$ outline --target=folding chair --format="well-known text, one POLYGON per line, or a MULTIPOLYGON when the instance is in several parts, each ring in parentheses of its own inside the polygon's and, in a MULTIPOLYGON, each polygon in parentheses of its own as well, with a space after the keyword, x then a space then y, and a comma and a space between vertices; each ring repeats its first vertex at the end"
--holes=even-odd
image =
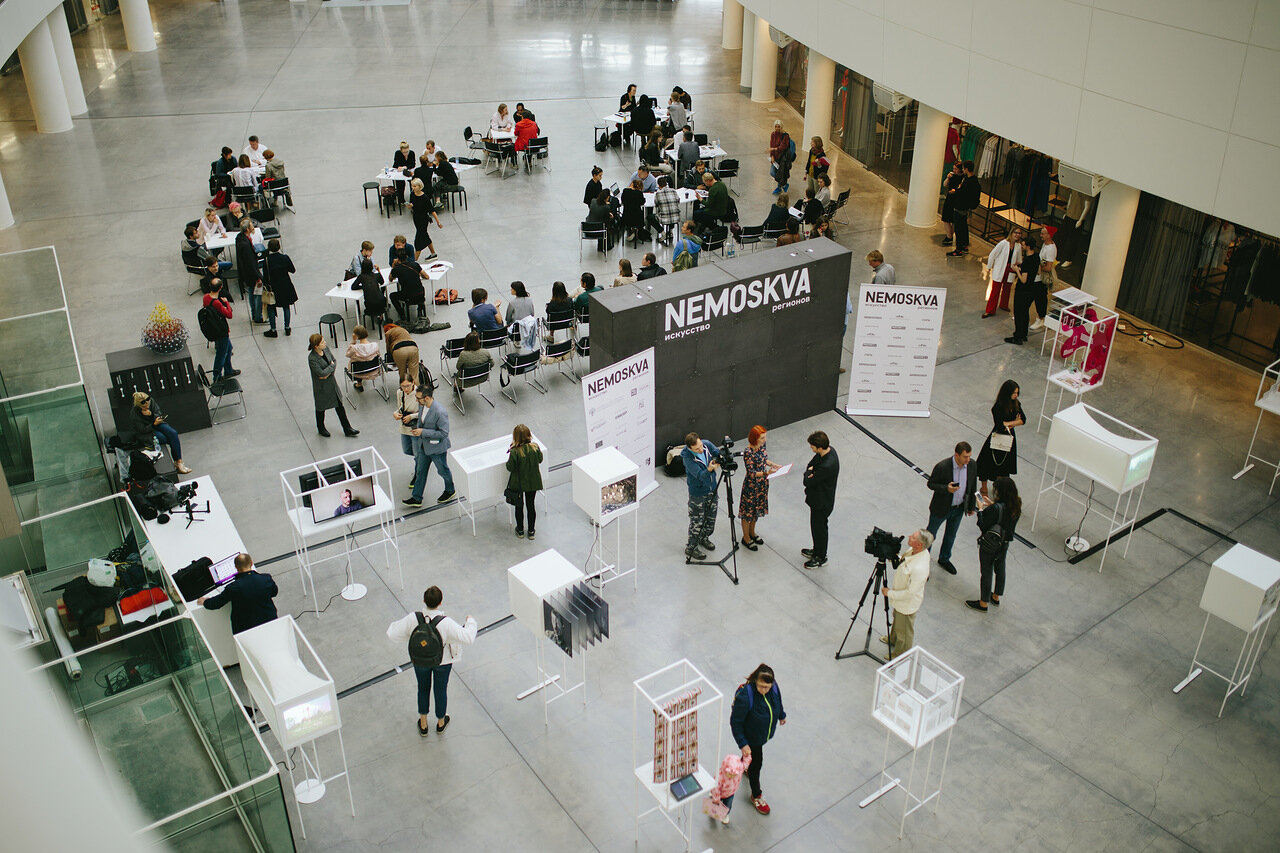
POLYGON ((278 222, 275 212, 273 208, 267 208, 250 211, 248 215, 258 226, 262 232, 264 240, 278 239, 282 236, 277 226, 267 224, 278 222))
MULTIPOLYGON (((548 160, 549 146, 548 138, 544 136, 542 137, 536 137, 529 142, 525 152, 525 158, 526 170, 531 173, 535 160, 542 161, 548 160)), ((545 161, 537 164, 545 171, 550 171, 550 167, 545 164, 545 161)))
POLYGON ((189 274, 189 288, 187 293, 188 297, 200 291, 200 282, 206 271, 205 265, 199 264, 184 264, 186 270, 189 274))
POLYGON ((840 193, 836 200, 828 203, 826 207, 825 213, 832 222, 838 221, 842 224, 850 224, 845 220, 836 220, 834 215, 845 206, 850 196, 851 190, 847 189, 840 193))
POLYGON ((775 226, 777 227, 763 228, 762 235, 762 239, 770 239, 775 240, 786 232, 785 226, 775 226))
POLYGON ((566 376, 575 382, 580 382, 574 370, 573 361, 576 352, 573 338, 568 338, 564 340, 547 343, 544 348, 543 363, 548 365, 555 363, 558 374, 566 376), (569 373, 564 371, 565 363, 569 364, 569 373))
POLYGON ((606 223, 594 223, 585 221, 580 223, 580 262, 582 258, 581 241, 591 240, 596 242, 598 251, 604 252, 607 257, 608 249, 608 236, 606 223), (606 247, 601 250, 600 246, 606 247))
POLYGON ((764 234, 764 226, 742 226, 741 233, 736 236, 737 243, 744 247, 750 244, 754 248, 761 240, 764 234))
POLYGON ((718 180, 725 180, 729 191, 736 194, 729 179, 738 176, 739 164, 738 159, 725 159, 720 162, 718 167, 712 170, 718 180))
POLYGON ((482 141, 474 135, 471 125, 464 128, 463 135, 468 149, 475 152, 485 153, 485 147, 482 141))
POLYGON ((255 206, 259 196, 259 193, 256 187, 248 186, 249 187, 232 186, 231 191, 231 196, 232 200, 238 202, 245 207, 255 206))
POLYGON ((547 319, 542 320, 543 341, 549 345, 557 341, 556 333, 562 331, 566 332, 566 339, 572 339, 574 323, 574 317, 570 315, 555 320, 547 319))
POLYGON ((541 367, 542 352, 538 349, 526 352, 510 353, 506 355, 501 364, 500 392, 513 403, 517 403, 513 382, 515 377, 519 376, 523 377, 526 384, 531 386, 545 395, 547 390, 537 377, 541 367), (505 389, 510 388, 510 393, 505 389))
MULTIPOLYGON (((575 340, 574 345, 574 349, 576 354, 588 360, 588 368, 589 366, 589 357, 590 351, 589 336, 583 336, 575 340)), ((577 374, 575 369, 575 374, 579 379, 582 377, 577 374)))
POLYGON ((455 376, 452 366, 465 347, 465 339, 461 338, 447 339, 440 349, 441 369, 441 374, 453 383, 455 376))
POLYGON ((349 363, 344 369, 344 374, 355 390, 357 380, 363 385, 370 384, 373 389, 386 403, 390 398, 389 390, 383 382, 384 366, 383 359, 379 358, 370 361, 349 363))
POLYGON ((276 210, 276 200, 284 198, 284 210, 295 213, 292 202, 291 191, 289 179, 286 177, 272 181, 268 190, 270 194, 269 203, 272 210, 276 210))
POLYGON ((454 403, 462 414, 466 414, 465 403, 462 396, 464 389, 476 390, 481 397, 494 408, 494 403, 478 388, 483 385, 491 382, 492 363, 465 367, 454 376, 452 384, 454 391, 454 403))
POLYGON ((728 238, 729 231, 727 227, 721 225, 719 226, 714 226, 705 232, 702 249, 704 251, 720 251, 723 257, 723 251, 728 238))
MULTIPOLYGON (((503 351, 512 340, 507 327, 503 326, 496 329, 479 331, 480 340, 482 349, 503 351)), ((501 351, 498 358, 494 361, 500 361, 501 351)))
POLYGON ((514 152, 514 146, 491 140, 484 140, 484 146, 486 157, 485 173, 489 174, 492 170, 488 168, 489 162, 497 160, 499 177, 506 177, 506 168, 510 159, 508 155, 514 152))
POLYGON ((198 379, 207 393, 206 403, 213 403, 210 412, 211 421, 215 424, 222 423, 215 418, 218 411, 223 402, 223 398, 233 395, 237 398, 232 405, 238 403, 242 411, 241 415, 226 420, 242 419, 247 416, 247 408, 243 399, 243 390, 238 380, 233 377, 225 378, 215 382, 211 381, 203 365, 197 365, 198 379))

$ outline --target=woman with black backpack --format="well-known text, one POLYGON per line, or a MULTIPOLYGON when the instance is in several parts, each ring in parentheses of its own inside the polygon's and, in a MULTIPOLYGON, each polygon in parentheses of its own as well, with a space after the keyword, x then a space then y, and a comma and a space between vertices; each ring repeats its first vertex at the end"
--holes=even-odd
POLYGON ((980 600, 966 600, 967 607, 984 612, 988 610, 989 605, 999 606, 1003 595, 1006 575, 1006 559, 1008 546, 1013 537, 1021 511, 1021 501, 1015 483, 1009 476, 996 477, 994 488, 994 501, 981 497, 986 506, 979 511, 977 520, 980 532, 978 539, 980 570, 980 600), (993 591, 992 584, 993 574, 995 583, 993 591))
POLYGON ((731 711, 730 723, 732 734, 742 753, 744 759, 750 759, 747 774, 753 806, 761 815, 768 815, 771 810, 761 794, 760 771, 764 761, 763 747, 774 735, 778 725, 785 725, 786 714, 772 668, 762 662, 736 690, 731 711))

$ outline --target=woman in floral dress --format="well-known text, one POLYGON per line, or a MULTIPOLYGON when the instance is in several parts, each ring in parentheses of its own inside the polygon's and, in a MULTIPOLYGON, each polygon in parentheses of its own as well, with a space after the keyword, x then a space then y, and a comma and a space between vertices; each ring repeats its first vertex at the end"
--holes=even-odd
POLYGON ((749 550, 755 551, 765 541, 756 535, 755 528, 757 520, 768 513, 768 475, 780 467, 768 460, 765 444, 766 432, 764 426, 756 425, 749 431, 748 446, 743 452, 745 474, 741 489, 739 516, 742 527, 742 544, 749 550))

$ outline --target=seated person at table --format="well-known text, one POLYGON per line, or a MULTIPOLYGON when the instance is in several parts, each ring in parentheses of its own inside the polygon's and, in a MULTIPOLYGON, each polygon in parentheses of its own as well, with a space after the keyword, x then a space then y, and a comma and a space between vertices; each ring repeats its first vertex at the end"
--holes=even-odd
POLYGON ((584 204, 590 207, 604 189, 602 182, 603 170, 598 166, 593 166, 590 177, 585 187, 582 200, 584 204))
POLYGON ((239 202, 232 201, 228 206, 228 212, 222 218, 227 231, 238 231, 242 223, 247 217, 247 212, 239 202))
MULTIPOLYGON (((370 241, 365 240, 361 244, 360 251, 354 256, 349 264, 344 276, 344 280, 352 279, 360 274, 363 261, 367 259, 371 259, 374 248, 374 244, 370 241)), ((376 263, 373 270, 378 271, 376 263)))
POLYGON ((700 159, 695 161, 694 167, 685 174, 684 187, 688 189, 703 189, 703 177, 709 173, 706 162, 700 159))
POLYGON ((364 388, 361 379, 355 378, 357 374, 367 372, 373 368, 381 365, 380 349, 378 344, 369 341, 369 333, 365 326, 357 325, 353 330, 351 341, 347 347, 346 354, 349 361, 355 389, 359 392, 363 392, 364 388))
POLYGON ((707 196, 702 208, 694 211, 693 218, 700 226, 707 227, 714 226, 727 215, 729 198, 727 189, 724 183, 716 179, 713 173, 706 171, 703 176, 703 184, 707 191, 707 196))
POLYGON ((496 111, 491 118, 490 125, 490 131, 512 131, 514 127, 514 123, 508 112, 506 103, 500 103, 496 111))
POLYGON ((380 274, 374 272, 372 259, 366 258, 362 263, 361 273, 351 285, 352 290, 362 290, 363 301, 362 315, 378 319, 386 315, 387 303, 380 274))
POLYGON ((491 304, 486 301, 488 296, 487 291, 483 288, 474 288, 471 293, 473 306, 468 312, 468 318, 472 329, 478 331, 489 331, 503 328, 500 311, 501 300, 497 299, 491 304))
POLYGON ((629 119, 630 115, 637 105, 637 85, 633 83, 628 85, 626 92, 620 98, 620 103, 617 113, 623 116, 626 116, 628 120, 622 123, 619 127, 620 134, 624 137, 629 133, 629 119))
POLYGON ((233 150, 229 147, 224 146, 215 167, 215 174, 220 175, 229 175, 232 170, 238 167, 238 161, 234 154, 233 150))
POLYGON ((258 185, 258 180, 251 163, 250 159, 247 155, 241 154, 238 166, 229 173, 234 187, 251 187, 256 188, 258 185))
POLYGON ((692 101, 690 95, 678 85, 673 87, 672 93, 676 96, 687 111, 692 111, 692 101))
POLYGON ((130 412, 130 423, 135 439, 140 443, 149 446, 156 443, 169 445, 177 471, 182 474, 189 474, 193 471, 183 463, 181 445, 177 432, 173 427, 166 423, 167 417, 153 401, 149 394, 140 391, 132 393, 133 406, 130 412))
POLYGON ((800 222, 794 218, 789 218, 786 224, 786 232, 777 238, 776 245, 783 246, 798 242, 803 239, 799 232, 800 222))
POLYGON ((415 259, 415 250, 413 245, 407 242, 407 238, 403 235, 396 235, 393 239, 393 243, 388 252, 388 263, 390 267, 394 268, 398 259, 412 261, 415 259))
POLYGON ((426 291, 422 280, 429 280, 429 276, 413 258, 398 258, 391 270, 391 277, 396 283, 396 289, 389 299, 396 308, 402 322, 409 322, 410 308, 414 306, 422 306, 425 314, 426 291))
POLYGON ((668 274, 662 266, 657 263, 656 255, 652 252, 646 252, 643 258, 642 265, 637 276, 637 280, 641 281, 668 274))
POLYGON ((655 128, 649 135, 641 151, 641 162, 649 168, 650 173, 656 173, 668 174, 672 172, 672 166, 663 160, 662 147, 663 140, 661 131, 655 128))
POLYGON ((469 332, 464 339, 464 349, 458 356, 455 367, 457 379, 454 385, 460 390, 465 387, 471 387, 486 381, 481 377, 474 378, 462 382, 461 375, 464 368, 473 368, 483 365, 492 366, 493 360, 488 351, 482 348, 480 336, 477 332, 469 332))
POLYGON ((233 635, 277 619, 278 613, 272 600, 278 593, 278 587, 271 575, 255 571, 252 557, 244 552, 235 557, 236 576, 213 596, 198 598, 197 603, 212 611, 231 604, 231 627, 233 635))
POLYGON ((265 153, 266 147, 260 143, 259 138, 255 135, 251 135, 248 140, 248 144, 242 152, 242 156, 247 156, 253 166, 261 166, 265 165, 265 153))
POLYGON ((609 249, 613 246, 615 235, 614 215, 612 207, 612 197, 608 190, 602 190, 590 206, 585 222, 589 224, 604 224, 606 231, 606 237, 598 240, 598 250, 602 252, 606 251, 606 242, 609 249))
MULTIPOLYGON (((340 503, 335 509, 333 513, 333 517, 338 517, 364 508, 363 504, 359 499, 354 498, 350 489, 344 489, 340 498, 340 503)), ((363 390, 360 384, 356 383, 357 390, 363 390)))
POLYGON ((209 236, 220 236, 226 234, 226 229, 224 224, 216 214, 213 208, 206 208, 203 216, 197 224, 197 234, 196 238, 199 243, 204 244, 209 236))
POLYGON ((263 193, 272 192, 272 201, 280 195, 284 194, 287 206, 292 204, 291 192, 287 189, 274 192, 270 183, 287 179, 283 159, 278 156, 272 150, 268 149, 264 152, 265 164, 265 170, 262 182, 263 193))
POLYGON ((631 177, 631 181, 640 180, 642 185, 641 190, 646 193, 657 191, 657 180, 652 174, 647 164, 642 163, 638 166, 637 170, 631 177))
MULTIPOLYGON (((402 140, 393 155, 392 164, 392 169, 403 174, 407 177, 412 177, 415 172, 415 167, 418 161, 408 142, 402 140)), ((395 186, 399 200, 403 201, 405 188, 408 181, 396 181, 395 186)))
MULTIPOLYGON (((435 157, 437 151, 436 144, 433 139, 427 139, 424 144, 422 155, 426 157, 428 163, 434 163, 435 157)), ((419 159, 421 163, 421 156, 419 159)))
POLYGON ((658 188, 654 196, 654 206, 647 211, 646 220, 647 224, 659 233, 658 239, 660 243, 667 244, 671 242, 671 229, 680 222, 681 215, 679 194, 670 186, 670 181, 668 177, 664 176, 658 180, 658 188))
POLYGON ((823 203, 816 199, 815 189, 807 188, 805 192, 805 200, 802 211, 803 213, 803 222, 807 225, 816 226, 823 215, 824 208, 823 203))
MULTIPOLYGON (((446 195, 450 189, 460 186, 456 169, 449 161, 446 153, 441 150, 435 153, 435 174, 437 178, 432 187, 432 194, 438 197, 446 195)), ((439 220, 437 215, 436 220, 439 226, 439 220)))
POLYGON ((762 225, 766 230, 777 230, 785 228, 787 221, 792 218, 789 209, 789 193, 781 193, 777 198, 774 204, 770 207, 767 215, 762 225))
MULTIPOLYGON (((198 230, 196 226, 187 226, 184 232, 184 237, 179 245, 184 264, 190 267, 206 267, 206 261, 212 258, 216 260, 215 253, 210 252, 202 246, 198 238, 198 230)), ((218 261, 218 271, 224 271, 232 266, 228 261, 218 261)))
POLYGON ((622 224, 626 231, 628 238, 640 238, 640 232, 644 230, 645 217, 644 210, 645 198, 642 188, 642 182, 638 177, 631 181, 629 186, 622 190, 621 197, 623 209, 622 224))
POLYGON ((515 106, 512 115, 513 121, 517 124, 526 114, 525 106, 522 102, 518 102, 515 106))
MULTIPOLYGON (((200 281, 201 292, 205 294, 215 293, 222 288, 225 281, 221 274, 221 262, 211 256, 203 262, 206 270, 200 281)), ((234 300, 224 290, 225 297, 229 303, 234 300)))
POLYGON ((581 276, 579 289, 574 294, 573 301, 575 314, 584 322, 589 321, 589 294, 604 290, 602 286, 597 286, 595 276, 589 272, 584 272, 581 276))
POLYGON ((694 135, 691 130, 685 129, 682 134, 682 138, 677 149, 677 174, 683 175, 697 163, 701 155, 701 148, 694 139, 694 135))
POLYGON ((687 111, 677 95, 673 92, 670 96, 669 103, 667 107, 668 117, 663 126, 669 136, 675 136, 676 132, 685 126, 688 121, 687 111))
POLYGON ((527 112, 513 125, 516 136, 514 147, 515 152, 521 152, 526 150, 530 141, 541 134, 532 112, 527 112))
POLYGON ((632 132, 642 139, 646 138, 656 125, 656 120, 651 99, 646 95, 641 95, 638 103, 631 111, 631 118, 630 127, 632 132))

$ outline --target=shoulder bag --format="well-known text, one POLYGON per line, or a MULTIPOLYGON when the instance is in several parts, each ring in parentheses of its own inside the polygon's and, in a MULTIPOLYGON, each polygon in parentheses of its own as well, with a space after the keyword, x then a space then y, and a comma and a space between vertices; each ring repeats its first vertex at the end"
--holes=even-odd
POLYGON ((1003 517, 1003 505, 997 502, 997 521, 977 536, 977 543, 981 554, 988 556, 996 556, 1006 543, 1006 536, 1002 525, 1003 517))

